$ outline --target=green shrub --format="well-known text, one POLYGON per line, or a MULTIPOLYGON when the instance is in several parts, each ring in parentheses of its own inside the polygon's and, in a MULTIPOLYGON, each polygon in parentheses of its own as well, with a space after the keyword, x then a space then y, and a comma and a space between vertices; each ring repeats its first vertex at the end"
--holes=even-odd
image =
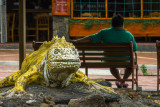
POLYGON ((140 66, 142 72, 144 76, 147 76, 148 75, 147 70, 147 68, 144 63, 142 66, 141 64, 141 68, 140 66))

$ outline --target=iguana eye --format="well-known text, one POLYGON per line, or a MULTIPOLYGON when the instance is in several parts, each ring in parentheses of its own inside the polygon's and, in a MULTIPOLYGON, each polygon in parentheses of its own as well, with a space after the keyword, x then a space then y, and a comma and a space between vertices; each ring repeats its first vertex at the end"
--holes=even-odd
POLYGON ((54 52, 54 54, 57 54, 61 51, 59 49, 55 49, 54 52))
POLYGON ((54 54, 58 54, 58 52, 56 51, 54 51, 54 54))

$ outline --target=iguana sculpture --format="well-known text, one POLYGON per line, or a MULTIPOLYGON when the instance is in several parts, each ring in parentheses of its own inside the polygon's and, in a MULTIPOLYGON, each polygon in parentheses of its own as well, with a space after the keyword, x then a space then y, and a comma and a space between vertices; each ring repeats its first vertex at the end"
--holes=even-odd
POLYGON ((20 91, 24 92, 26 86, 32 83, 43 84, 52 87, 65 87, 72 83, 81 82, 82 82, 89 85, 90 84, 95 84, 110 92, 115 93, 113 89, 109 87, 102 86, 92 81, 89 81, 88 77, 82 72, 78 70, 80 66, 80 61, 78 52, 74 45, 72 43, 66 42, 65 38, 63 36, 62 38, 54 37, 51 41, 43 43, 38 50, 27 56, 24 60, 21 67, 21 70, 10 75, 1 81, 0 82, 0 87, 15 85, 15 87, 4 94, 7 94, 15 92, 20 91))

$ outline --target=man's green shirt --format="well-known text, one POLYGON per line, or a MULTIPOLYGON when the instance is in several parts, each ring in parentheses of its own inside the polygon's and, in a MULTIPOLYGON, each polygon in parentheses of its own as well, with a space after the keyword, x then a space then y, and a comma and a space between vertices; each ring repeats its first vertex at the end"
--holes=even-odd
POLYGON ((96 42, 111 43, 128 43, 132 41, 133 43, 133 50, 136 51, 137 49, 137 45, 133 36, 130 32, 126 31, 126 29, 118 29, 113 27, 108 29, 103 29, 97 33, 90 36, 92 42, 96 43, 96 42))

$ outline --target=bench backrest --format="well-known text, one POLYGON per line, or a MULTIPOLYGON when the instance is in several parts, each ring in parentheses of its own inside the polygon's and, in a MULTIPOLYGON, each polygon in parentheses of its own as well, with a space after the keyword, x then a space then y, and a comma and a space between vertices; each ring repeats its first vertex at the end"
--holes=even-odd
POLYGON ((81 61, 81 67, 97 68, 114 67, 124 68, 129 67, 133 67, 134 63, 133 56, 133 46, 132 42, 130 43, 73 43, 78 50, 79 50, 79 54, 81 61))
MULTIPOLYGON (((115 67, 124 68, 129 67, 133 67, 134 63, 133 54, 133 43, 131 42, 129 43, 73 43, 77 49, 78 49, 81 62, 81 68, 87 67, 90 68, 98 68, 115 67)), ((33 45, 34 51, 38 49, 42 43, 43 42, 35 42, 34 40, 33 45)))
POLYGON ((43 43, 44 42, 39 42, 33 41, 32 45, 34 50, 35 51, 39 49, 39 48, 43 43))

